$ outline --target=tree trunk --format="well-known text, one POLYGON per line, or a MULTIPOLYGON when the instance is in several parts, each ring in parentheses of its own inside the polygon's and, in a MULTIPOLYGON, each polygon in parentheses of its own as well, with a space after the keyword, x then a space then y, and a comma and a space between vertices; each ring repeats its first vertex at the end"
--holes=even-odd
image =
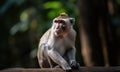
POLYGON ((105 0, 91 0, 93 1, 85 0, 79 0, 80 14, 80 28, 81 34, 80 32, 81 40, 82 52, 84 60, 87 66, 98 65, 104 65, 105 63, 105 66, 109 66, 108 52, 108 48, 112 47, 111 46, 110 39, 110 35, 109 37, 111 29, 110 24, 108 13, 107 0, 103 1, 105 0), (96 58, 97 57, 99 58, 96 58))

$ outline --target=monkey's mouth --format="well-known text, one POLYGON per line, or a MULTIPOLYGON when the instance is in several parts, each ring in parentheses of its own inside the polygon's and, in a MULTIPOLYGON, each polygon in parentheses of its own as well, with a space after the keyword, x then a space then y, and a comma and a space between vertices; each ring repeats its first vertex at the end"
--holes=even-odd
POLYGON ((57 36, 64 36, 66 32, 66 27, 63 26, 55 30, 56 37, 57 36))

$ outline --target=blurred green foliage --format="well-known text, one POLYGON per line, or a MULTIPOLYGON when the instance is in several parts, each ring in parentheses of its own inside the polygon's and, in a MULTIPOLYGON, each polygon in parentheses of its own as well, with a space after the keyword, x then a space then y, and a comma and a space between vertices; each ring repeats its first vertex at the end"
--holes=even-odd
POLYGON ((120 0, 116 0, 118 4, 120 4, 120 0))

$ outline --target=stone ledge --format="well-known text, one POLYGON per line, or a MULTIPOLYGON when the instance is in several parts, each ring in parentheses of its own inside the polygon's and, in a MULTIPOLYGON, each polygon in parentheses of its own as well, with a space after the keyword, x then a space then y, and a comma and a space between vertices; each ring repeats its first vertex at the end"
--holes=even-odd
MULTIPOLYGON (((41 68, 43 69, 37 68, 11 68, 9 69, 1 70, 0 72, 65 72, 65 71, 59 68, 41 68)), ((74 70, 71 72, 120 72, 120 66, 118 67, 81 67, 79 71, 77 69, 76 71, 74 70)))

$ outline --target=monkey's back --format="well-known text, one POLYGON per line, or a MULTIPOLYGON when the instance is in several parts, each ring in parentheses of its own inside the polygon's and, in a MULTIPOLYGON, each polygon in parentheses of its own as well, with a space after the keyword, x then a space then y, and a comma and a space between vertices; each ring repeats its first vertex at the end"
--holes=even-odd
POLYGON ((42 36, 40 39, 40 44, 45 43, 47 43, 48 40, 50 35, 50 30, 52 29, 48 29, 42 36))

